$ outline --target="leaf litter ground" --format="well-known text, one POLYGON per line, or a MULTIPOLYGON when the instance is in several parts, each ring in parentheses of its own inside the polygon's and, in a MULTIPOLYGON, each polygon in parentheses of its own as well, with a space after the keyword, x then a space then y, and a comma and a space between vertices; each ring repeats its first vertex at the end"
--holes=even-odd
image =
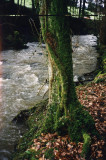
MULTIPOLYGON (((101 140, 96 137, 97 136, 92 137, 91 152, 90 156, 89 157, 90 160, 105 160, 105 135, 106 129, 105 131, 106 123, 105 115, 106 113, 106 107, 105 109, 106 103, 106 99, 105 97, 106 93, 106 89, 105 80, 104 82, 96 83, 93 82, 89 84, 82 86, 77 87, 76 92, 77 90, 77 95, 80 102, 89 112, 92 116, 95 122, 96 129, 97 129, 101 136, 101 140)), ((52 134, 48 133, 49 134, 44 134, 42 133, 39 137, 33 140, 33 143, 27 151, 35 150, 33 151, 35 151, 35 158, 39 160, 87 160, 83 157, 81 157, 81 155, 83 144, 84 143, 80 142, 77 144, 73 142, 71 142, 69 137, 67 136, 69 135, 63 136, 58 136, 57 133, 52 134), (36 154, 38 151, 39 153, 40 154, 36 154)))

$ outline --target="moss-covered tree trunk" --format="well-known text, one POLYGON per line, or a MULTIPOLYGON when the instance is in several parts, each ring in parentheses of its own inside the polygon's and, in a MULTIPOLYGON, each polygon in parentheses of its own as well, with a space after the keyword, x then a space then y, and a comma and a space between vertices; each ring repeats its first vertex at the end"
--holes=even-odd
POLYGON ((79 103, 77 99, 77 98, 73 81, 73 77, 72 56, 72 52, 70 38, 70 33, 69 18, 70 17, 66 16, 67 12, 67 7, 66 0, 42 0, 40 4, 40 15, 45 15, 40 18, 41 24, 42 34, 48 51, 49 65, 49 91, 50 89, 49 96, 49 106, 48 113, 44 127, 44 130, 48 132, 52 132, 56 131, 60 134, 69 134, 71 138, 71 140, 76 141, 78 141, 82 139, 82 138, 86 139, 86 143, 89 147, 88 142, 89 137, 87 133, 89 129, 91 129, 94 124, 91 117, 90 116, 87 112, 83 110, 83 108, 79 103))
POLYGON ((104 15, 102 18, 102 21, 100 31, 100 43, 104 45, 106 45, 106 0, 104 0, 104 13, 103 11, 104 15))
POLYGON ((45 16, 41 18, 42 29, 44 40, 45 40, 48 52, 49 60, 49 80, 50 84, 49 89, 50 89, 49 96, 49 101, 50 105, 53 104, 57 106, 58 113, 57 113, 59 117, 64 115, 66 117, 68 116, 71 110, 70 103, 73 107, 74 106, 76 105, 77 101, 73 79, 72 59, 72 51, 71 47, 70 36, 69 17, 65 16, 67 12, 67 8, 66 3, 64 0, 59 1, 57 0, 52 0, 52 2, 45 3, 45 0, 43 5, 42 3, 41 14, 48 15, 48 14, 53 16, 45 16))

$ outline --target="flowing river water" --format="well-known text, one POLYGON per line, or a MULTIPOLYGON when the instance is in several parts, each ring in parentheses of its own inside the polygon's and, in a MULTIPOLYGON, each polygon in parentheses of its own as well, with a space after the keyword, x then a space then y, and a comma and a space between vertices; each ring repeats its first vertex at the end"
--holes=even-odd
MULTIPOLYGON (((17 124, 11 122, 14 117, 22 110, 26 109, 32 106, 38 102, 38 101, 43 99, 43 95, 45 94, 48 89, 48 84, 44 82, 46 82, 48 78, 48 70, 47 53, 45 48, 45 44, 40 44, 36 42, 32 42, 34 43, 27 43, 28 48, 17 51, 15 50, 9 50, 3 51, 1 52, 0 63, 0 160, 9 160, 9 158, 11 154, 14 150, 14 145, 17 141, 27 129, 26 127, 21 124, 17 125, 17 124)), ((97 60, 98 54, 94 46, 96 45, 97 38, 95 36, 91 35, 87 35, 85 36, 75 36, 72 38, 73 50, 73 63, 74 77, 74 81, 78 81, 78 77, 84 77, 81 79, 85 80, 84 74, 89 73, 95 70, 97 65, 97 60)), ((45 98, 48 96, 46 93, 45 98)))

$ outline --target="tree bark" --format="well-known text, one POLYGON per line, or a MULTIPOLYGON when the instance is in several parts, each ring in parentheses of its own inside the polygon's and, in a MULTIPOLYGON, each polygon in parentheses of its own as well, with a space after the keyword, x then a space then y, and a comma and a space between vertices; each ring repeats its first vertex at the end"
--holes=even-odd
POLYGON ((14 7, 14 0, 10 0, 10 4, 12 11, 14 7))
POLYGON ((79 11, 79 19, 81 17, 81 13, 82 5, 82 0, 80 0, 80 4, 79 11))
POLYGON ((100 43, 104 45, 106 45, 106 0, 104 0, 104 13, 103 11, 104 16, 103 16, 100 30, 100 43))
MULTIPOLYGON (((47 0, 43 0, 41 4, 40 11, 40 15, 45 15, 40 18, 42 34, 48 51, 49 65, 49 97, 48 112, 43 128, 42 132, 57 132, 60 134, 69 134, 71 138, 71 140, 78 142, 83 136, 83 135, 87 135, 87 137, 89 137, 87 133, 90 130, 94 130, 94 122, 92 118, 87 111, 85 111, 77 99, 73 79, 72 51, 70 39, 70 29, 68 16, 64 16, 67 14, 67 7, 66 0, 50 0, 52 1, 47 0), (49 16, 44 16, 46 15, 51 15, 49 16), (88 124, 90 124, 89 128, 88 124)), ((84 143, 88 143, 88 140, 84 142, 84 143)))
MULTIPOLYGON (((77 100, 74 86, 73 79, 72 59, 72 51, 70 43, 70 30, 68 22, 68 17, 65 17, 66 11, 66 7, 63 6, 63 5, 63 1, 65 6, 66 5, 64 0, 62 0, 62 2, 58 2, 54 0, 53 1, 51 4, 52 8, 48 9, 50 8, 47 9, 47 4, 43 5, 45 8, 46 13, 45 11, 46 16, 48 13, 54 16, 47 17, 43 17, 41 21, 43 23, 42 26, 43 36, 47 46, 49 57, 50 67, 51 65, 50 74, 50 91, 49 102, 52 103, 58 104, 59 103, 60 108, 65 111, 65 117, 66 115, 67 117, 69 108, 70 100, 72 104, 75 104, 77 100), (57 7, 61 8, 59 10, 61 11, 58 11, 56 7, 57 7), (57 3, 56 6, 55 8, 55 3, 57 3), (53 95, 56 94, 56 97, 53 95)), ((44 7, 43 10, 44 12, 44 7)))
POLYGON ((17 4, 19 7, 19 0, 17 0, 17 4))
POLYGON ((84 16, 85 8, 85 4, 86 0, 83 0, 83 4, 82 13, 83 18, 84 16))
POLYGON ((34 0, 32 0, 32 10, 34 13, 35 7, 34 0))
POLYGON ((21 1, 21 7, 22 5, 22 0, 21 1))
POLYGON ((11 5, 14 5, 14 0, 10 0, 11 5))

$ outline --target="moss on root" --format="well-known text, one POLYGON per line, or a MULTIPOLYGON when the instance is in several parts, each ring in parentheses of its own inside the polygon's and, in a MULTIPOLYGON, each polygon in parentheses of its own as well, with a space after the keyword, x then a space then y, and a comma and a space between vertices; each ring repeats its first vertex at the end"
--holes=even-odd
MULTIPOLYGON (((35 157, 35 155, 40 155, 41 150, 35 152, 34 150, 30 149, 30 147, 33 143, 33 139, 37 138, 42 132, 45 133, 52 132, 53 134, 56 130, 58 133, 58 135, 65 135, 69 134, 70 138, 71 136, 71 141, 74 141, 79 142, 84 141, 82 156, 87 156, 89 152, 90 148, 91 141, 90 136, 92 136, 92 134, 91 133, 89 137, 88 131, 90 133, 94 131, 94 135, 95 133, 94 121, 87 111, 85 111, 83 107, 81 106, 75 110, 73 112, 70 117, 67 117, 63 116, 56 121, 55 120, 56 113, 54 107, 55 106, 49 108, 47 112, 46 107, 47 106, 48 100, 45 101, 38 104, 33 108, 29 109, 29 111, 27 109, 27 116, 29 112, 29 115, 29 116, 26 121, 29 127, 29 129, 25 135, 20 139, 19 144, 18 144, 16 149, 17 149, 13 156, 13 160, 22 160, 26 159, 31 160, 37 160, 35 157), (55 122, 55 126, 54 124, 55 122)), ((52 160, 54 155, 49 156, 49 153, 52 153, 52 149, 48 150, 46 150, 45 156, 50 159, 52 160)))
POLYGON ((91 138, 89 134, 85 133, 83 133, 83 137, 84 141, 83 148, 81 155, 84 157, 87 157, 90 150, 91 140, 91 138))
POLYGON ((95 82, 97 83, 104 82, 106 81, 106 45, 101 45, 97 47, 98 53, 99 53, 98 62, 98 66, 99 66, 97 71, 96 74, 94 81, 95 82))
POLYGON ((90 149, 91 140, 90 135, 91 137, 95 135, 99 136, 99 135, 95 128, 95 123, 93 119, 89 113, 89 112, 85 110, 83 106, 80 105, 80 106, 72 111, 71 115, 67 117, 63 114, 63 116, 56 118, 56 107, 53 106, 49 108, 48 112, 47 117, 45 120, 42 130, 43 133, 48 133, 48 132, 52 133, 57 132, 59 136, 60 135, 62 136, 66 135, 70 135, 69 136, 72 142, 76 142, 76 143, 80 142, 84 142, 82 154, 82 156, 86 156, 85 157, 89 155, 90 149))

